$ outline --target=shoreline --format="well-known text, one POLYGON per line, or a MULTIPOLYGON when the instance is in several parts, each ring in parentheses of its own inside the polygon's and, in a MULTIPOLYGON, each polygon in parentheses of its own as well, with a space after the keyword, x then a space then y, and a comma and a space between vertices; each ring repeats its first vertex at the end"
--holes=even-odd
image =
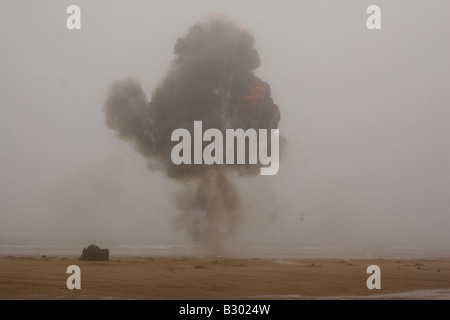
MULTIPOLYGON (((167 244, 151 245, 139 245, 107 244, 100 247, 110 249, 110 255, 133 258, 141 256, 164 257, 178 257, 182 256, 195 258, 214 257, 221 256, 231 258, 246 259, 250 258, 273 259, 394 259, 450 259, 450 252, 442 247, 431 249, 416 247, 347 247, 343 246, 329 247, 289 246, 244 246, 232 245, 224 247, 223 251, 213 252, 205 247, 193 245, 167 244)), ((88 245, 13 245, 0 245, 0 257, 11 256, 30 256, 39 257, 43 255, 50 256, 64 256, 72 258, 80 256, 84 247, 88 245)))

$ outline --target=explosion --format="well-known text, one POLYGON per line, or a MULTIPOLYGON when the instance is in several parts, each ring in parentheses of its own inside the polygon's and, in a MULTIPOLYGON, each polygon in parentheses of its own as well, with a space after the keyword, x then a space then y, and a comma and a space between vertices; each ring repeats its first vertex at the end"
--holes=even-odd
POLYGON ((232 182, 234 173, 241 175, 257 175, 262 164, 244 164, 208 165, 203 163, 199 165, 175 164, 171 161, 171 151, 175 144, 171 139, 172 132, 182 127, 192 133, 194 121, 202 121, 204 129, 215 128, 223 132, 227 129, 277 129, 280 118, 279 109, 271 97, 269 85, 255 76, 253 72, 260 64, 260 58, 254 46, 254 39, 250 33, 222 16, 210 16, 207 21, 193 25, 185 36, 178 39, 174 47, 175 57, 167 74, 152 94, 151 101, 148 101, 138 81, 130 79, 114 83, 103 106, 106 118, 106 125, 117 132, 117 136, 134 146, 138 152, 146 158, 150 169, 163 171, 169 179, 174 179, 185 186, 185 193, 175 195, 175 203, 181 212, 178 221, 186 229, 193 240, 210 245, 214 249, 220 248, 222 237, 232 232, 238 223, 240 215, 240 198, 232 182))

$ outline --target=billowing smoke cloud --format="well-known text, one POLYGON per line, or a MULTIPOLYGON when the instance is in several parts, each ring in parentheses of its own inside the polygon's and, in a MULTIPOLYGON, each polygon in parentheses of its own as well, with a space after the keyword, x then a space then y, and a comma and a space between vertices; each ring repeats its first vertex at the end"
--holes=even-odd
POLYGON ((205 165, 184 164, 174 165, 171 159, 171 150, 178 143, 171 141, 171 134, 175 129, 186 128, 194 138, 194 121, 201 120, 203 124, 203 129, 216 128, 224 133, 226 129, 277 129, 280 118, 279 107, 272 101, 269 85, 255 76, 253 72, 260 64, 260 58, 254 46, 254 39, 250 33, 221 16, 212 16, 205 22, 195 24, 184 37, 179 38, 174 47, 175 58, 167 74, 153 93, 149 103, 138 81, 130 79, 113 84, 104 106, 107 126, 117 132, 118 137, 130 143, 146 158, 150 169, 163 171, 169 178, 174 179, 185 185, 185 193, 176 195, 175 203, 182 212, 178 222, 186 228, 193 239, 207 243, 215 247, 219 246, 222 235, 232 231, 239 221, 240 198, 231 181, 233 173, 249 175, 258 174, 261 164, 222 164, 205 165))

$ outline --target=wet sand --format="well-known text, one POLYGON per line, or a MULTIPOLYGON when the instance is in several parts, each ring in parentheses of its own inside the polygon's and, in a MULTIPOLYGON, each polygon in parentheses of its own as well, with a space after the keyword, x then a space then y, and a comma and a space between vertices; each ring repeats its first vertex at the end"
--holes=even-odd
POLYGON ((278 260, 211 258, 121 258, 113 257, 108 262, 89 262, 59 257, 9 257, 0 257, 0 299, 186 299, 275 299, 279 300, 292 299, 450 299, 450 259, 434 260, 382 260, 292 259, 278 260), (66 268, 73 263, 81 268, 81 290, 69 290, 66 286, 67 277, 66 268), (381 268, 381 290, 370 290, 366 287, 367 267, 374 264, 381 268))

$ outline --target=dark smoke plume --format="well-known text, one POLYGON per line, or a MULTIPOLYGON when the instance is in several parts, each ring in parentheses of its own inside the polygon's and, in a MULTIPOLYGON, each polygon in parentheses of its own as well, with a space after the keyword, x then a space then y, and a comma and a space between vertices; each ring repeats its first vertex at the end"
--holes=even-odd
POLYGON ((168 177, 186 184, 186 194, 176 196, 175 202, 182 212, 178 221, 185 226, 193 239, 206 242, 214 246, 220 246, 220 234, 231 232, 238 222, 240 202, 239 196, 230 180, 231 172, 247 175, 259 174, 260 165, 217 165, 173 164, 171 160, 171 150, 178 142, 171 142, 171 134, 175 129, 184 128, 190 131, 193 139, 193 123, 197 120, 203 121, 203 131, 214 127, 225 133, 225 129, 277 129, 280 118, 279 107, 274 104, 270 94, 270 86, 252 73, 260 64, 260 58, 254 47, 254 39, 250 33, 221 16, 213 16, 203 23, 198 23, 191 27, 186 35, 178 39, 174 47, 175 57, 167 74, 153 93, 149 103, 138 81, 131 79, 115 83, 112 87, 103 108, 106 116, 106 125, 117 132, 118 137, 130 143, 147 159, 149 168, 163 171, 168 177))

